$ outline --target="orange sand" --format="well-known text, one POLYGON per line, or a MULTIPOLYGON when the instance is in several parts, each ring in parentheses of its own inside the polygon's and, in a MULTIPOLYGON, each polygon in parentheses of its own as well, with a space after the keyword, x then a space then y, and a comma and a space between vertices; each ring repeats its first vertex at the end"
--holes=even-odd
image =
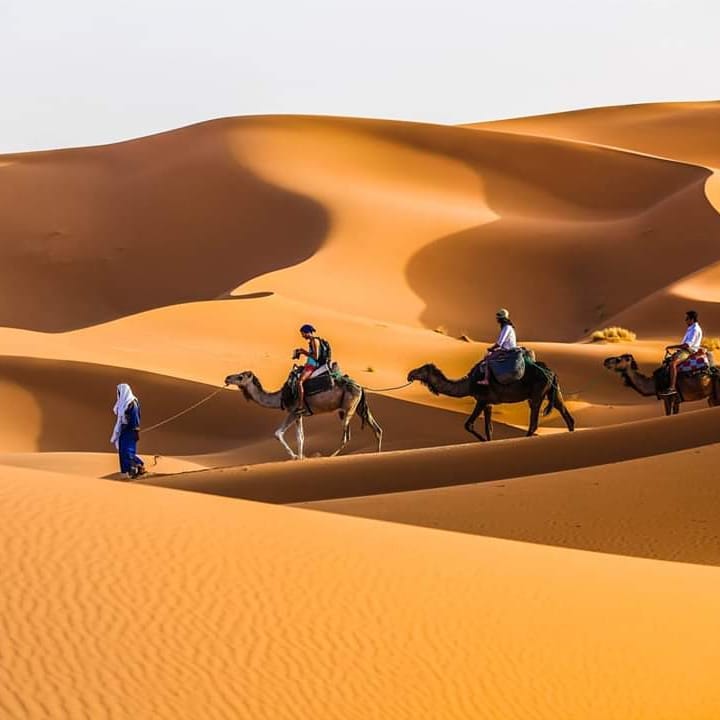
POLYGON ((223 119, 117 145, 0 157, 0 530, 4 551, 0 608, 4 637, 0 701, 1 717, 221 718, 628 718, 709 720, 719 715, 718 664, 718 539, 720 411, 697 402, 664 419, 659 402, 635 394, 601 366, 605 357, 631 351, 647 374, 659 363, 665 345, 682 337, 684 310, 697 308, 707 336, 720 337, 720 207, 718 102, 608 108, 462 127, 337 118, 261 117, 223 119), (110 436, 115 384, 130 381, 142 401, 145 429, 219 390, 225 375, 252 368, 271 391, 283 382, 302 322, 315 323, 345 371, 367 388, 370 407, 385 430, 385 453, 376 456, 371 434, 356 425, 345 457, 327 458, 341 440, 337 416, 306 420, 307 462, 289 462, 272 434, 283 418, 228 389, 187 415, 140 438, 151 474, 143 483, 120 484, 110 436), (432 395, 422 386, 403 387, 409 369, 433 361, 452 377, 463 376, 495 338, 494 311, 509 306, 523 341, 556 371, 579 430, 569 435, 556 413, 542 421, 538 438, 525 438, 527 405, 502 406, 494 412, 497 443, 476 444, 462 428, 473 401, 432 395), (613 324, 638 332, 636 343, 586 343, 592 331, 613 324))

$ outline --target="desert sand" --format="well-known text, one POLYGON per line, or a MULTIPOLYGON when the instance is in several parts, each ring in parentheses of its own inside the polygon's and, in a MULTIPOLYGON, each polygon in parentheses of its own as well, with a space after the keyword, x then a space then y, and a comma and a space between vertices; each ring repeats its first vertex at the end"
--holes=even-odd
POLYGON ((11 718, 631 718, 708 720, 720 714, 718 666, 720 410, 689 402, 668 419, 657 401, 637 394, 601 366, 604 358, 630 352, 648 374, 660 363, 664 346, 682 338, 684 311, 695 308, 708 338, 720 337, 720 139, 716 131, 720 104, 711 102, 606 108, 456 127, 373 120, 300 116, 226 118, 115 145, 0 156, 0 459, 3 654, 0 716, 11 718), (537 437, 524 437, 529 412, 525 403, 495 408, 495 442, 476 443, 462 427, 473 401, 434 395, 418 384, 404 387, 409 369, 432 361, 453 379, 465 375, 496 337, 495 309, 509 307, 521 340, 556 372, 578 430, 570 435, 556 412, 542 419, 537 437), (329 414, 305 420, 307 461, 291 462, 273 435, 283 416, 222 387, 226 375, 251 368, 269 390, 281 387, 305 321, 330 340, 340 367, 366 388, 369 406, 384 429, 384 453, 375 454, 372 434, 357 423, 344 456, 328 458, 340 442, 340 421, 329 414), (115 384, 130 382, 144 408, 140 449, 150 472, 140 483, 118 482, 117 458, 109 441, 115 384), (591 332, 615 324, 638 333, 634 342, 590 343, 591 332), (149 429, 216 392, 207 402, 157 429, 149 429))

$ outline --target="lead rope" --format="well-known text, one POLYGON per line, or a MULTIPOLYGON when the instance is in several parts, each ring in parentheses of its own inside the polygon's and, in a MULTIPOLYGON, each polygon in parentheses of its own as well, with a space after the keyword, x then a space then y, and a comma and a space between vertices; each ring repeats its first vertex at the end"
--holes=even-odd
POLYGON ((214 390, 210 395, 209 395, 182 411, 146 429, 143 429, 143 435, 164 425, 182 416, 203 404, 211 399, 216 395, 225 390, 225 387, 214 390))
POLYGON ((395 390, 402 389, 412 384, 412 380, 402 385, 393 387, 381 388, 370 388, 365 386, 359 385, 364 390, 372 392, 383 392, 395 390))
MULTIPOLYGON (((155 424, 148 428, 143 430, 143 435, 156 429, 188 413, 211 399, 224 390, 227 386, 222 387, 224 388, 219 388, 189 407, 183 410, 160 422, 155 424)), ((157 466, 160 455, 153 455, 153 467, 157 466)))

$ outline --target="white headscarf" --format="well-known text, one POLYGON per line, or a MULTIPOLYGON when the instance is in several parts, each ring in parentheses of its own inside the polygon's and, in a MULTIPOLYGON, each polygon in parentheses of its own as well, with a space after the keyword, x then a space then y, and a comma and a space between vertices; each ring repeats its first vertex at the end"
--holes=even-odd
POLYGON ((116 415, 116 421, 110 441, 117 448, 119 445, 119 438, 122 427, 125 421, 125 413, 127 409, 132 402, 137 402, 137 398, 133 393, 131 387, 126 383, 122 383, 117 386, 117 400, 112 410, 116 415))

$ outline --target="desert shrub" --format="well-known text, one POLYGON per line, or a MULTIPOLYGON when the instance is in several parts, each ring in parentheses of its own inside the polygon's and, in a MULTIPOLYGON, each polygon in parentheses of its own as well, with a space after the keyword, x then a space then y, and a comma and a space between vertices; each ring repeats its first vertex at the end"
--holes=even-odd
POLYGON ((634 342, 637 337, 635 333, 622 327, 612 326, 593 332, 592 337, 592 342, 634 342))

